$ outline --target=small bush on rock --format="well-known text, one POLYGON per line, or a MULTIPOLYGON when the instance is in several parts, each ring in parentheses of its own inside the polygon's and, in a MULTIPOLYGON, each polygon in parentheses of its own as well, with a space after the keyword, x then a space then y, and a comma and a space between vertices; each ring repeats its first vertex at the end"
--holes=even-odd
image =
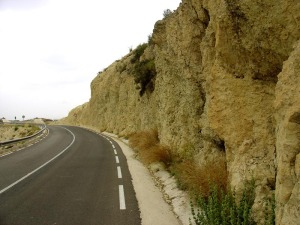
POLYGON ((221 193, 216 185, 212 185, 210 188, 210 193, 208 197, 198 196, 196 198, 195 203, 191 203, 192 212, 193 218, 189 220, 191 225, 193 221, 197 225, 254 225, 255 223, 251 213, 251 209, 254 203, 255 195, 254 188, 255 190, 254 180, 245 185, 241 198, 238 202, 238 200, 235 193, 231 191, 226 192, 225 194, 222 190, 221 193), (194 208, 197 207, 197 209, 194 208))
POLYGON ((164 9, 163 16, 165 18, 169 17, 172 13, 173 12, 169 9, 166 9, 165 11, 164 9))
POLYGON ((135 83, 139 84, 140 86, 140 95, 142 96, 145 92, 147 88, 152 92, 153 90, 153 85, 152 80, 155 76, 156 75, 156 71, 154 59, 150 60, 144 60, 140 62, 135 64, 134 71, 134 77, 135 83))
POLYGON ((139 61, 140 58, 143 54, 148 45, 149 44, 146 43, 138 45, 136 49, 134 50, 133 54, 133 58, 131 59, 131 63, 137 63, 135 62, 139 61))
POLYGON ((154 89, 154 85, 153 80, 156 75, 156 70, 154 57, 153 59, 146 59, 142 60, 140 59, 148 45, 149 44, 145 43, 140 45, 135 49, 133 53, 133 57, 131 59, 131 63, 135 64, 134 65, 133 70, 134 79, 135 83, 139 85, 138 87, 140 90, 140 96, 141 96, 145 93, 146 89, 150 90, 151 93, 154 89))

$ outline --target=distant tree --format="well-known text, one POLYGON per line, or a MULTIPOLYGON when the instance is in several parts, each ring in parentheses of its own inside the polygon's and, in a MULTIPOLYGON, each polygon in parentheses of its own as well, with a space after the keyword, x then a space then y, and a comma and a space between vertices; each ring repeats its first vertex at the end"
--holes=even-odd
POLYGON ((24 122, 25 115, 22 116, 24 122))
POLYGON ((17 117, 15 115, 15 121, 17 117))

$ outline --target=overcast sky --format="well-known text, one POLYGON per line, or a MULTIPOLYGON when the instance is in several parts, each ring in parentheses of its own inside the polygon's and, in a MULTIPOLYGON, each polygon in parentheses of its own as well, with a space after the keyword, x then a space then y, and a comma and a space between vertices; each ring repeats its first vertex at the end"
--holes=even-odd
POLYGON ((105 68, 115 61, 128 53, 131 47, 135 48, 139 44, 147 41, 148 35, 152 33, 155 22, 163 17, 163 10, 168 9, 174 10, 179 6, 180 0, 59 0, 0 0, 0 116, 9 119, 21 119, 23 114, 27 118, 44 117, 52 119, 58 119, 66 116, 71 109, 88 101, 90 97, 90 83, 97 73, 105 68))

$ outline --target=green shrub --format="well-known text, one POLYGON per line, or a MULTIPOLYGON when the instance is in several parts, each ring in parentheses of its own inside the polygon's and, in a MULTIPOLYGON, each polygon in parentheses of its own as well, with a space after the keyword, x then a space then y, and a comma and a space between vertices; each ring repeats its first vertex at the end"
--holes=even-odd
POLYGON ((132 60, 131 58, 131 63, 135 64, 134 65, 133 70, 134 80, 136 84, 139 84, 140 94, 141 97, 145 92, 147 88, 148 89, 152 92, 154 89, 153 79, 156 75, 155 59, 150 59, 140 60, 140 58, 143 54, 148 45, 149 44, 145 43, 140 45, 134 50, 132 60))
POLYGON ((172 11, 170 9, 166 9, 165 11, 164 9, 163 16, 165 18, 166 18, 172 14, 172 11))
MULTIPOLYGON (((253 205, 255 197, 255 191, 254 193, 255 185, 253 180, 245 186, 240 200, 238 201, 235 193, 231 191, 224 193, 223 191, 219 191, 217 185, 212 185, 210 189, 210 195, 206 198, 201 196, 197 196, 195 201, 196 207, 200 210, 196 210, 194 205, 192 202, 191 204, 193 220, 196 225, 251 225, 255 224, 255 223, 251 214, 251 209, 253 205)), ((192 220, 190 218, 190 224, 192 224, 192 220)))
POLYGON ((275 210, 276 206, 275 201, 275 195, 273 194, 271 199, 269 198, 265 199, 264 217, 264 225, 275 225, 275 210))
POLYGON ((152 37, 152 33, 148 35, 148 45, 152 45, 153 44, 152 37))
POLYGON ((135 62, 139 61, 140 58, 143 54, 148 45, 149 44, 146 43, 138 45, 136 49, 134 50, 133 54, 133 58, 131 59, 131 63, 135 63, 135 62))
POLYGON ((152 92, 154 88, 153 86, 152 79, 155 77, 156 73, 155 63, 154 59, 150 60, 145 60, 135 64, 134 69, 134 82, 140 85, 140 95, 142 96, 148 87, 151 92, 152 92))

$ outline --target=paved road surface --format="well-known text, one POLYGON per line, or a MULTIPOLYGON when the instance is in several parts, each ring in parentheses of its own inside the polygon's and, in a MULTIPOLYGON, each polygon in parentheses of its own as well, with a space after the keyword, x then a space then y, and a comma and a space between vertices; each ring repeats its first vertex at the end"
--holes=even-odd
POLYGON ((126 159, 117 143, 111 139, 78 127, 69 127, 49 126, 49 136, 38 143, 25 149, 7 156, 0 158, 0 225, 54 225, 87 225, 91 224, 108 225, 134 225, 141 224, 139 209, 131 181, 131 177, 127 166, 126 159))

